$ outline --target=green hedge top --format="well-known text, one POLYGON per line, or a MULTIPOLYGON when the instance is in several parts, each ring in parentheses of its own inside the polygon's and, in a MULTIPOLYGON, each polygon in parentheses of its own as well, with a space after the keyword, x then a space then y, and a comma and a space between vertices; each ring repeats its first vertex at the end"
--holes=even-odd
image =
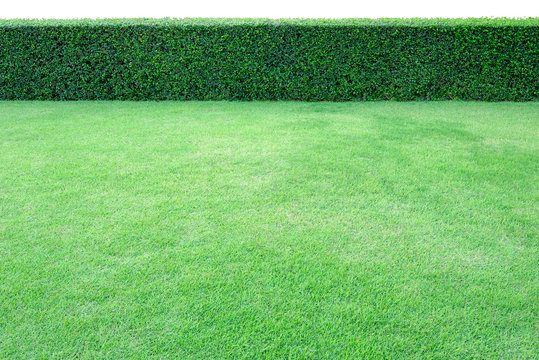
POLYGON ((537 100, 539 96, 539 18, 515 19, 290 19, 189 19, 0 20, 0 100, 101 100, 291 100, 314 101, 399 100, 444 100, 453 99, 503 101, 522 101, 537 100))
POLYGON ((445 26, 539 26, 539 18, 535 17, 523 18, 487 18, 482 18, 374 18, 318 19, 288 18, 284 19, 254 18, 158 18, 96 19, 0 19, 0 26, 7 27, 30 26, 129 26, 145 25, 162 26, 220 26, 253 25, 292 26, 393 26, 420 27, 445 26))

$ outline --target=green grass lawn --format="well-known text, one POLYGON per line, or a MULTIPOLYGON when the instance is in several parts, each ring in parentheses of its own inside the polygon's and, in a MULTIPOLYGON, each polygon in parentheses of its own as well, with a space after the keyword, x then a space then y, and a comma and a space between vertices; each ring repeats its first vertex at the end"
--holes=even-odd
POLYGON ((376 102, 359 103, 229 102, 0 102, 0 359, 381 359, 536 359, 539 355, 539 103, 420 102, 416 103, 376 102))

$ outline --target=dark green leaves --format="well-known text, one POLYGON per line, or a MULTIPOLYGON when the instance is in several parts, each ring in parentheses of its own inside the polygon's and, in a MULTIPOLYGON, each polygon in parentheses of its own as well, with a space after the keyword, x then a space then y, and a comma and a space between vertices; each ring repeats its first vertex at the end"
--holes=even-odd
POLYGON ((539 94, 539 25, 536 18, 519 20, 505 19, 414 19, 280 20, 258 19, 175 19, 35 20, 4 20, 0 22, 0 99, 84 100, 99 99, 140 100, 295 100, 315 101, 447 99, 504 100, 535 100, 539 94))

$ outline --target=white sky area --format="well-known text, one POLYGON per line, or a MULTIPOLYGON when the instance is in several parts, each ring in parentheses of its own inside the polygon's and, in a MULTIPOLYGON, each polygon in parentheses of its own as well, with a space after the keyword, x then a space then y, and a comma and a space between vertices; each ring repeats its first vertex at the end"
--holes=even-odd
POLYGON ((510 1, 484 0, 475 1, 471 0, 413 0, 409 1, 387 0, 352 1, 339 0, 321 1, 313 0, 309 1, 277 0, 266 1, 254 0, 231 0, 227 1, 205 0, 174 1, 166 0, 122 0, 118 1, 112 0, 0 0, 0 18, 122 18, 143 17, 151 18, 172 17, 234 17, 301 18, 394 17, 444 17, 448 18, 461 17, 539 17, 539 0, 514 0, 510 1))

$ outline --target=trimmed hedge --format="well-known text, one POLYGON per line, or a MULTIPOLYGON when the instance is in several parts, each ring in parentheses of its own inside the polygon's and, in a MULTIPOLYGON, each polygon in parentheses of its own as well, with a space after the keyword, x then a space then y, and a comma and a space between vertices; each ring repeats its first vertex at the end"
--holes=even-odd
POLYGON ((519 20, 503 19, 348 19, 344 20, 304 19, 277 20, 261 19, 158 19, 48 20, 0 20, 0 100, 83 100, 106 99, 129 100, 297 100, 315 101, 449 99, 467 99, 496 101, 509 100, 537 100, 539 93, 539 17, 519 20))

